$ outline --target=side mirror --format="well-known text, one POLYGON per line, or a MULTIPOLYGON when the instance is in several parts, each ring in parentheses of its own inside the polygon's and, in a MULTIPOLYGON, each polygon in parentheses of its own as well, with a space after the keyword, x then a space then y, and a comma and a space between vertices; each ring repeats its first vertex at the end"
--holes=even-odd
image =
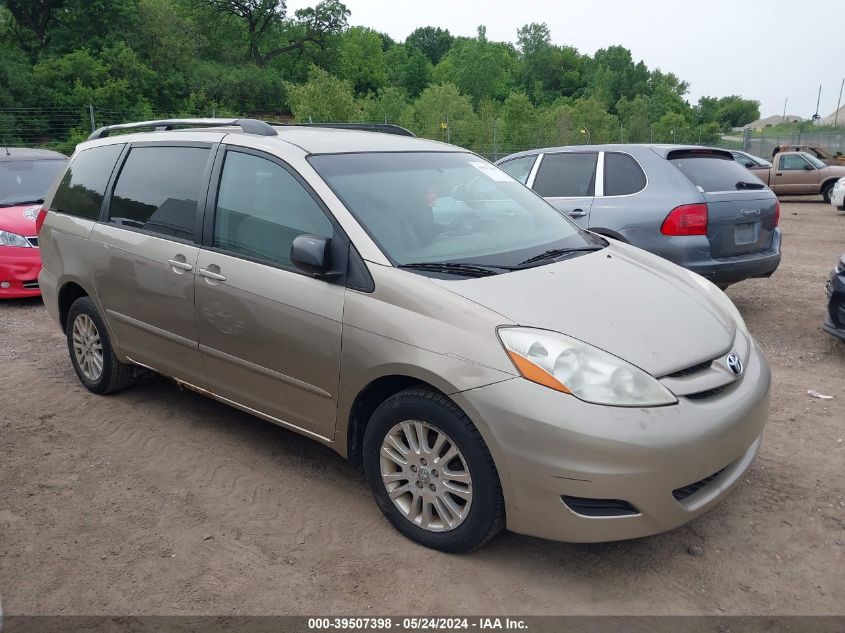
POLYGON ((811 171, 816 169, 811 165, 805 163, 804 169, 808 171, 811 171))
POLYGON ((292 243, 290 256, 293 264, 302 271, 314 275, 319 276, 328 272, 330 265, 330 249, 331 239, 307 234, 296 236, 292 243))

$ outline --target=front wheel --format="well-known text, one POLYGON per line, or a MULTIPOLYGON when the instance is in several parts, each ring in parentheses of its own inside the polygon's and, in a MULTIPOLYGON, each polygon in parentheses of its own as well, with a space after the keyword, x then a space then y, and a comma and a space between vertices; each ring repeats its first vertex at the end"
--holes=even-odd
POLYGON ((427 547, 453 553, 464 552, 481 546, 494 537, 504 527, 504 502, 496 469, 486 445, 471 421, 453 402, 440 393, 413 387, 391 396, 376 409, 365 431, 363 446, 364 470, 377 504, 391 524, 405 536, 427 547))
POLYGON ((832 191, 834 185, 833 181, 824 186, 821 193, 825 203, 829 204, 831 203, 832 191))
POLYGON ((87 296, 76 300, 70 307, 66 326, 67 342, 72 363, 79 379, 88 390, 98 394, 108 394, 127 388, 133 379, 134 369, 132 365, 121 363, 116 357, 105 325, 94 303, 87 296))

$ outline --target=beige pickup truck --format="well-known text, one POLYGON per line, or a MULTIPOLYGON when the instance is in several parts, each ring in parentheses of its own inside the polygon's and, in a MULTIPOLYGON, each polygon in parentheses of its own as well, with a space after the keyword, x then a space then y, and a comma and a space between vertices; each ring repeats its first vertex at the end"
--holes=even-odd
POLYGON ((834 166, 826 164, 814 156, 806 152, 790 151, 776 154, 773 158, 771 167, 751 167, 750 170, 773 190, 778 195, 822 195, 825 201, 829 203, 833 186, 839 178, 845 177, 845 166, 834 166))

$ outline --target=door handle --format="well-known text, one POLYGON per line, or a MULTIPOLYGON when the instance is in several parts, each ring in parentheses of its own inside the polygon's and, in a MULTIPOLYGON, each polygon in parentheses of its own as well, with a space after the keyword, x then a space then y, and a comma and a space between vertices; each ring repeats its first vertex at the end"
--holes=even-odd
POLYGON ((581 209, 574 209, 567 214, 571 217, 582 217, 586 216, 586 212, 581 209))
POLYGON ((183 271, 189 271, 193 270, 193 266, 185 261, 181 261, 177 259, 169 259, 168 264, 174 269, 174 272, 183 271))
POLYGON ((782 176, 782 173, 780 172, 776 172, 776 174, 774 175, 778 176, 782 176))
POLYGON ((207 269, 202 268, 197 271, 199 275, 208 279, 221 282, 226 280, 225 276, 207 269))

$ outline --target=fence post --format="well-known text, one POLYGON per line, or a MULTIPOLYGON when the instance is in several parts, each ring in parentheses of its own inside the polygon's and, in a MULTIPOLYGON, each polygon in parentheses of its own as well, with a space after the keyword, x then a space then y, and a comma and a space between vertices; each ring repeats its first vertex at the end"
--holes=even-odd
POLYGON ((446 118, 446 125, 447 143, 451 144, 451 126, 449 120, 449 116, 447 113, 446 118))
POLYGON ((498 161, 497 148, 497 126, 498 120, 494 118, 493 123, 493 162, 498 161))
POLYGON ((94 109, 92 104, 89 104, 88 106, 91 129, 92 133, 96 130, 95 121, 94 109))

